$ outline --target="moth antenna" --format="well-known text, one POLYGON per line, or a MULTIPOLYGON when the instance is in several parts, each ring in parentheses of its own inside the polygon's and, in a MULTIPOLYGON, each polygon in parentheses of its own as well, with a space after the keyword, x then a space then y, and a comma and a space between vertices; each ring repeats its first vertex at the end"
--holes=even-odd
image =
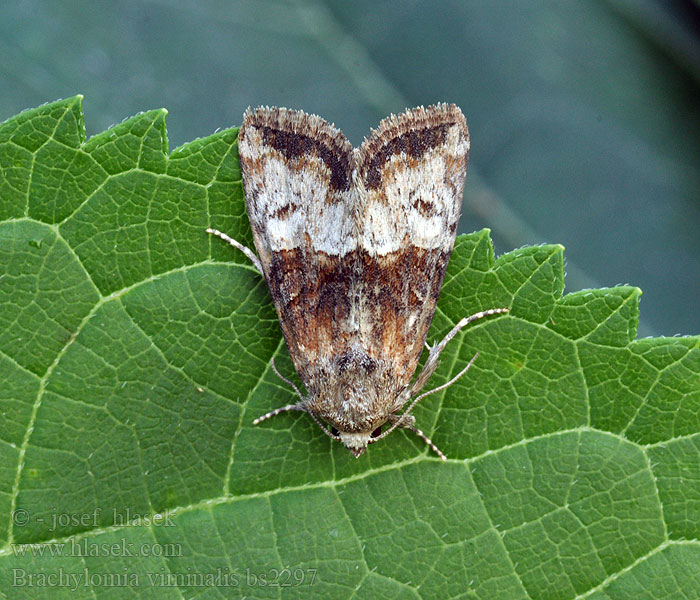
POLYGON ((286 378, 279 372, 277 368, 273 356, 271 359, 271 366, 274 372, 277 376, 281 380, 286 383, 293 388, 297 396, 298 396, 303 402, 304 398, 297 387, 293 382, 286 378))
POLYGON ((444 462, 448 459, 445 454, 441 452, 431 439, 426 436, 421 430, 414 426, 405 426, 401 428, 407 429, 411 431, 420 437, 444 462))
POLYGON ((284 406, 269 412, 253 420, 253 424, 256 425, 260 423, 265 420, 284 412, 293 411, 302 411, 307 412, 305 407, 301 403, 297 403, 284 406))
POLYGON ((398 417, 396 421, 389 429, 373 439, 377 441, 385 437, 395 429, 400 426, 404 428, 411 428, 408 425, 402 426, 402 421, 408 417, 411 411, 419 401, 428 396, 443 390, 455 383, 459 378, 463 376, 472 365, 480 354, 477 352, 463 369, 454 377, 446 383, 419 395, 414 399, 406 410, 398 417))
POLYGON ((445 337, 436 347, 436 357, 463 327, 474 321, 496 314, 508 313, 511 308, 505 307, 503 308, 493 308, 473 314, 468 317, 462 318, 445 337))
POLYGON ((411 390, 409 397, 420 391, 425 385, 436 369, 438 365, 438 359, 441 353, 449 342, 453 339, 458 332, 467 325, 472 322, 491 315, 496 314, 508 313, 510 308, 495 308, 479 312, 460 320, 453 328, 440 342, 429 349, 429 355, 411 390))
POLYGON ((256 270, 263 276, 263 272, 261 262, 254 252, 234 239, 219 230, 207 227, 206 232, 216 236, 222 239, 237 249, 244 253, 251 262, 256 270))

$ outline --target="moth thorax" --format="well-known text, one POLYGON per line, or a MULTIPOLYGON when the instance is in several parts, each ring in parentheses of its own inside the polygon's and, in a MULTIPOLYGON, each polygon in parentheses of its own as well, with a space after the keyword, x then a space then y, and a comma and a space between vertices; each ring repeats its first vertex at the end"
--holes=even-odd
MULTIPOLYGON (((340 357, 336 362, 332 373, 327 382, 327 395, 330 421, 337 423, 338 430, 352 434, 367 437, 374 429, 388 418, 387 410, 392 395, 391 382, 387 380, 388 372, 384 364, 369 357, 363 352, 348 352, 340 357)), ((350 444, 361 443, 352 438, 350 444)))

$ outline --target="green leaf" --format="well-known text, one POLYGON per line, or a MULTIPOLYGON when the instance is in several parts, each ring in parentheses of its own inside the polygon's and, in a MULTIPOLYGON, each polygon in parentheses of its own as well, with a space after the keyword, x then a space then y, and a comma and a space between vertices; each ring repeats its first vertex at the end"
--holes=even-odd
POLYGON ((293 393, 270 370, 273 355, 284 374, 295 377, 265 284, 242 255, 204 232, 211 225, 251 245, 237 158, 235 128, 189 143, 168 156, 164 109, 142 113, 85 142, 80 96, 27 111, 0 125, 0 509, 0 598, 229 598, 233 597, 436 598, 700 598, 700 338, 636 339, 640 290, 626 286, 564 295, 563 247, 556 245, 522 248, 496 258, 487 230, 458 238, 429 338, 438 339, 461 317, 492 307, 511 306, 511 314, 478 321, 450 343, 431 385, 443 384, 478 351, 479 359, 460 382, 416 406, 417 423, 450 458, 445 464, 411 433, 397 431, 356 460, 340 445, 329 440, 306 415, 288 413, 254 427, 253 418, 291 401, 293 393))

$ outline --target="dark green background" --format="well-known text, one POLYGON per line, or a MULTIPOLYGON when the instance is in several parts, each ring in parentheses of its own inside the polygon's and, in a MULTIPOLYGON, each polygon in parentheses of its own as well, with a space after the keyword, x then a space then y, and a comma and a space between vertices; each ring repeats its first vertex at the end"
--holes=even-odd
POLYGON ((414 2, 410 1, 302 2, 267 1, 215 2, 44 1, 4 2, 0 7, 0 120, 52 99, 83 93, 88 136, 142 110, 166 106, 171 149, 187 141, 239 123, 247 105, 272 104, 306 109, 337 123, 355 144, 386 114, 411 106, 447 100, 459 104, 467 116, 472 136, 472 152, 461 232, 491 226, 499 253, 521 245, 545 242, 565 244, 568 264, 567 290, 630 283, 643 288, 640 335, 700 332, 700 53, 697 3, 640 0, 414 2))

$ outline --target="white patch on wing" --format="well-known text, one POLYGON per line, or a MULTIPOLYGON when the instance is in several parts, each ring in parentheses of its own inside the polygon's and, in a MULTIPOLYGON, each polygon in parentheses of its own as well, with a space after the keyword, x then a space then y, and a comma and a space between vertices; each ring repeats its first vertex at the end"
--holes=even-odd
POLYGON ((399 226, 404 217, 396 210, 396 206, 387 205, 382 199, 376 200, 370 195, 365 205, 364 223, 360 230, 360 243, 363 248, 379 255, 384 255, 398 250, 402 245, 402 241, 397 234, 404 228, 399 226))
POLYGON ((280 156, 269 156, 264 159, 262 174, 262 182, 258 185, 253 217, 264 226, 268 236, 268 243, 271 251, 295 249, 305 243, 305 236, 309 236, 313 250, 331 255, 343 255, 356 248, 356 241, 352 233, 350 202, 329 202, 328 183, 331 174, 321 159, 306 157, 307 164, 303 171, 290 169, 288 161, 280 156))
MULTIPOLYGON (((367 196, 364 206, 363 223, 360 229, 360 246, 376 255, 386 255, 411 245, 423 249, 449 248, 453 244, 449 226, 458 219, 462 198, 455 198, 455 189, 460 189, 458 181, 447 183, 446 178, 454 175, 448 173, 444 147, 440 146, 425 153, 415 168, 408 168, 405 154, 393 155, 383 168, 383 179, 381 189, 365 191, 367 196), (422 210, 416 207, 417 201, 422 205, 422 210)), ((466 153, 466 147, 462 150, 455 140, 453 147, 466 153)))

